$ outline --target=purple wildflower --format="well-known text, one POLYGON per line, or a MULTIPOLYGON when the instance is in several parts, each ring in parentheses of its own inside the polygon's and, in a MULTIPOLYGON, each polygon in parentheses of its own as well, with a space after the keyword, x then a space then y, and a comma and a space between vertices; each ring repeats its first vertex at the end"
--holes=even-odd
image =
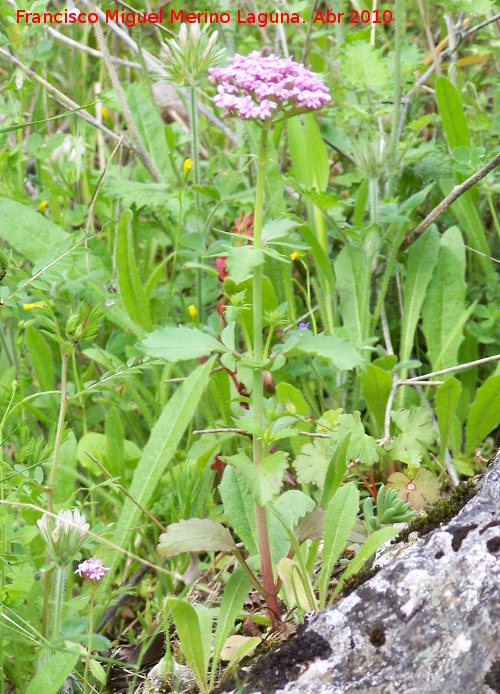
POLYGON ((75 572, 80 576, 84 576, 90 580, 95 581, 100 581, 110 569, 102 565, 102 560, 94 557, 84 561, 79 564, 75 572))
POLYGON ((297 327, 299 330, 302 329, 307 329, 309 326, 309 322, 302 322, 298 323, 297 327))
POLYGON ((286 110, 288 116, 306 111, 317 109, 331 102, 329 90, 318 75, 307 69, 303 64, 295 62, 292 58, 282 59, 272 55, 265 56, 255 50, 249 56, 234 55, 228 67, 218 67, 209 69, 210 81, 217 86, 217 94, 214 98, 214 103, 225 110, 227 115, 231 115, 246 119, 270 120, 279 110, 286 110))

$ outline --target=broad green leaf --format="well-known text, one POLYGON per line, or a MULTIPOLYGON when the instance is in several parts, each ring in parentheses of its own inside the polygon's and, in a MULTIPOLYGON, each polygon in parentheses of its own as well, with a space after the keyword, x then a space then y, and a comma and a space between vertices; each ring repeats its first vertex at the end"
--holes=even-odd
POLYGON ((331 335, 319 334, 314 336, 304 337, 297 343, 296 348, 297 351, 315 355, 326 358, 331 361, 336 368, 341 371, 354 369, 357 366, 361 366, 364 362, 363 358, 351 342, 339 337, 331 335))
POLYGON ((217 665, 221 652, 230 633, 234 628, 236 619, 241 612, 243 604, 248 593, 252 586, 251 581, 240 565, 233 572, 225 585, 219 610, 216 629, 214 649, 212 657, 213 661, 211 681, 212 688, 217 670, 217 665))
POLYGON ((347 81, 359 88, 375 90, 379 90, 387 84, 388 80, 388 75, 386 66, 379 50, 366 41, 359 40, 348 45, 344 51, 341 60, 341 71, 347 81))
POLYGON ((471 404, 466 426, 466 443, 465 445, 466 453, 470 454, 500 422, 500 375, 491 375, 477 391, 475 401, 471 404))
POLYGON ((264 255, 262 250, 254 248, 252 245, 234 247, 228 250, 226 262, 229 274, 236 284, 239 284, 251 276, 255 267, 263 264, 264 259, 264 255))
POLYGON ((356 519, 359 508, 359 492, 353 483, 349 482, 339 489, 329 503, 325 519, 325 526, 324 545, 322 555, 322 564, 318 578, 319 600, 321 609, 325 607, 328 588, 333 568, 343 552, 356 519))
POLYGON ((41 391, 48 391, 55 390, 55 376, 54 363, 51 350, 41 334, 30 324, 26 331, 26 343, 30 353, 30 356, 38 383, 41 391))
POLYGON ((281 219, 273 220, 265 224, 262 230, 262 241, 264 245, 275 240, 288 237, 290 230, 298 226, 298 222, 288 218, 283 218, 281 219))
POLYGON ((206 552, 210 551, 231 552, 235 549, 236 545, 229 530, 221 524, 207 519, 192 518, 188 520, 182 520, 169 526, 166 532, 160 535, 157 550, 158 554, 169 557, 188 552, 206 552))
POLYGON ((363 389, 363 395, 367 404, 369 413, 373 415, 381 431, 384 425, 386 405, 392 388, 393 383, 390 372, 373 364, 367 364, 365 368, 360 374, 360 378, 363 389))
POLYGON ((313 610, 317 610, 318 608, 311 582, 309 577, 306 573, 302 571, 300 564, 295 560, 285 557, 277 564, 278 574, 285 585, 290 599, 289 609, 297 605, 305 611, 313 610))
POLYGON ((183 655, 195 678, 201 692, 205 694, 209 692, 207 681, 209 658, 212 638, 211 629, 212 625, 209 610, 204 606, 199 604, 196 608, 184 600, 172 597, 167 597, 165 602, 172 615, 180 641, 183 655))
POLYGON ((68 241, 69 235, 38 212, 27 206, 14 200, 0 197, 0 237, 18 253, 34 264, 68 241))
POLYGON ((407 361, 411 355, 415 334, 422 306, 425 298, 428 285, 432 277, 437 258, 439 247, 439 236, 434 227, 430 227, 410 248, 407 267, 407 276, 404 288, 403 299, 403 315, 401 327, 401 343, 399 356, 401 361, 407 361))
POLYGON ((438 480, 430 471, 425 468, 419 468, 415 476, 411 479, 399 471, 393 474, 388 477, 387 489, 395 490, 399 499, 405 503, 410 503, 415 510, 419 510, 430 504, 437 502, 440 498, 441 486, 438 480))
POLYGON ((450 337, 465 310, 466 283, 465 278, 466 264, 465 249, 462 235, 458 227, 451 227, 441 237, 437 262, 426 295, 422 310, 422 328, 426 339, 429 359, 432 365, 432 371, 457 365, 459 347, 463 337, 461 329, 450 343, 450 337))
POLYGON ((314 484, 322 489, 324 483, 325 477, 332 455, 330 440, 317 438, 304 444, 301 449, 301 452, 292 463, 297 475, 297 479, 300 484, 314 484))
POLYGON ((144 146, 164 178, 171 172, 171 167, 169 154, 169 150, 165 133, 165 126, 160 116, 156 107, 152 102, 147 91, 135 84, 130 84, 127 91, 127 101, 144 146))
POLYGON ((249 491, 258 505, 263 508, 268 504, 279 491, 283 482, 283 478, 287 467, 287 453, 282 450, 264 457, 257 468, 241 450, 238 454, 224 458, 226 462, 234 466, 241 474, 249 491))
POLYGON ((319 129, 313 114, 305 114, 303 126, 298 116, 290 118, 287 123, 288 133, 288 143, 294 171, 298 181, 308 188, 315 188, 319 191, 325 190, 328 182, 329 174, 329 161, 328 154, 319 129))
POLYGON ((89 660, 89 666, 92 673, 95 678, 103 685, 105 685, 107 680, 107 674, 100 662, 93 658, 89 660))
POLYGON ((357 229, 361 229, 363 222, 366 207, 369 195, 369 181, 365 178, 358 188, 354 209, 353 218, 353 226, 357 229))
POLYGON ((106 446, 109 469, 108 470, 113 476, 118 477, 124 475, 125 469, 125 442, 123 425, 117 408, 113 405, 108 412, 105 429, 106 433, 106 446))
MULTIPOLYGON (((148 508, 154 492, 166 468, 176 451, 186 429, 193 417, 207 384, 213 363, 212 359, 197 367, 176 391, 169 400, 153 429, 134 474, 129 490, 130 495, 137 503, 128 498, 124 500, 123 508, 116 526, 117 543, 124 548, 128 546, 131 535, 142 522, 143 515, 142 508, 148 508)), ((110 580, 121 559, 120 552, 113 551, 107 564, 112 568, 103 581, 110 580)))
POLYGON ((370 264, 363 249, 357 246, 347 245, 339 253, 334 263, 335 274, 337 283, 337 288, 340 298, 339 307, 342 320, 351 341, 358 347, 363 344, 369 336, 371 319, 370 308, 370 296, 371 274, 370 264))
POLYGON ((331 262, 327 254, 308 225, 301 225, 299 230, 308 246, 310 247, 315 263, 327 282, 331 292, 335 294, 336 288, 336 284, 331 262))
POLYGON ((178 327, 159 327, 147 335, 140 345, 141 349, 149 356, 163 358, 170 362, 190 360, 210 355, 211 352, 224 352, 225 348, 219 341, 200 330, 179 325, 178 327))
POLYGON ((219 486, 219 490, 224 508, 224 516, 228 523, 239 538, 243 543, 250 556, 258 554, 258 543, 255 525, 254 512, 254 502, 252 496, 250 495, 241 475, 236 469, 229 465, 225 468, 222 481, 219 486))
POLYGON ((435 402, 436 412, 440 434, 440 441, 441 451, 443 451, 448 447, 454 448, 450 444, 450 439, 454 426, 456 416, 456 412, 462 388, 461 382, 452 377, 447 379, 444 383, 437 388, 435 396, 435 402))
POLYGON ((130 318, 138 325, 143 327, 146 331, 153 329, 148 300, 137 267, 137 263, 134 246, 134 240, 132 228, 133 216, 131 210, 126 210, 122 215, 117 227, 117 240, 116 261, 118 282, 122 298, 130 318))
POLYGON ((398 534, 399 529, 391 526, 380 528, 369 536, 355 556, 351 561, 341 577, 331 597, 330 604, 342 589, 346 580, 360 570, 368 559, 380 549, 380 547, 398 534))
POLYGON ((446 77, 438 77, 435 83, 436 97, 438 108, 449 145, 451 150, 460 145, 470 148, 471 144, 470 134, 460 96, 452 83, 446 77))
POLYGON ((62 651, 57 653, 44 662, 38 669, 34 677, 25 690, 26 694, 57 694, 67 678, 71 673, 75 667, 80 657, 78 652, 70 651, 62 651))
POLYGON ((437 438, 437 433, 433 427, 429 410, 419 407, 411 411, 405 410, 391 411, 391 418, 395 423, 400 432, 391 442, 385 444, 385 449, 389 451, 394 460, 400 460, 410 466, 419 467, 423 454, 424 456, 437 438))
POLYGON ((126 209, 134 206, 138 210, 142 208, 159 209, 165 209, 172 200, 172 197, 168 187, 165 183, 130 181, 110 177, 104 184, 104 191, 112 198, 118 198, 126 209))
POLYGON ((305 540, 312 539, 310 540, 322 539, 324 535, 324 528, 326 512, 322 506, 318 505, 315 509, 301 518, 295 530, 295 535, 300 546, 305 540))

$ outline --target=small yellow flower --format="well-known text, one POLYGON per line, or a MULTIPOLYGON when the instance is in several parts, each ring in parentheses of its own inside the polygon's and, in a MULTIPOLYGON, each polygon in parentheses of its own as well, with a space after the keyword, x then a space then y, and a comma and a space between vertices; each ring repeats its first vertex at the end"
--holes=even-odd
POLYGON ((38 207, 38 211, 43 212, 44 212, 47 207, 48 203, 48 201, 47 200, 43 200, 39 203, 38 207))
POLYGON ((188 307, 188 311, 189 315, 193 321, 193 322, 197 323, 198 321, 198 315, 196 307, 193 303, 188 307))
POLYGON ((189 158, 184 161, 183 168, 183 173, 184 179, 186 179, 188 174, 191 169, 193 164, 191 159, 189 158))
POLYGON ((101 107, 101 113, 103 117, 104 118, 109 120, 110 119, 110 115, 109 111, 105 106, 101 107))
POLYGON ((29 311, 38 308, 42 308, 45 306, 45 302, 41 301, 37 302, 29 303, 24 303, 23 305, 23 309, 27 311, 29 311))
POLYGON ((293 262, 294 261, 302 257, 303 254, 302 253, 298 251, 295 251, 290 254, 290 257, 293 262))

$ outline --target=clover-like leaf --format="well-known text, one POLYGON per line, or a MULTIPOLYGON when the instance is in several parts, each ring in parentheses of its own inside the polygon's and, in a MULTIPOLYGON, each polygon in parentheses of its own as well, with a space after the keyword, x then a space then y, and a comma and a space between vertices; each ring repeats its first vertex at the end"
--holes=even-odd
POLYGON ((424 468, 419 468, 414 479, 409 478, 401 472, 393 473, 388 479, 387 487, 396 490, 398 497, 403 501, 409 503, 416 511, 429 504, 435 503, 440 497, 440 486, 436 477, 428 470, 424 468))
POLYGON ((364 465, 372 465, 379 461, 382 450, 373 437, 366 434, 363 423, 361 421, 361 414, 357 410, 352 414, 340 414, 332 434, 331 439, 338 446, 350 431, 351 436, 347 454, 348 458, 352 460, 359 459, 364 465))
POLYGON ((199 552, 214 551, 231 552, 237 547, 229 530, 221 524, 207 519, 192 518, 188 520, 182 520, 168 527, 166 532, 160 535, 157 553, 163 556, 170 557, 186 552, 199 552))
POLYGON ((301 452, 296 458, 293 464, 297 474, 297 480, 302 484, 314 484, 321 488, 323 487, 326 473, 333 452, 327 439, 320 439, 316 438, 311 442, 306 443, 301 447, 301 452))
POLYGON ((417 467, 419 466, 423 456, 435 442, 438 435, 432 424, 430 413, 426 409, 419 407, 411 411, 405 410, 391 411, 391 417, 400 431, 393 441, 385 444, 386 451, 389 451, 393 459, 402 461, 410 466, 417 467))

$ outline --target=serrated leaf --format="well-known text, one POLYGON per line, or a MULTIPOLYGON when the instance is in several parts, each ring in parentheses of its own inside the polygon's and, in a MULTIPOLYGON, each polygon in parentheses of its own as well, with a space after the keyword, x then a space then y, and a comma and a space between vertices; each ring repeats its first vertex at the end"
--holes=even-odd
POLYGON ((428 504, 435 503, 440 497, 440 484, 436 477, 428 470, 424 468, 420 468, 412 480, 402 473, 399 472, 391 474, 388 479, 387 488, 396 490, 398 498, 406 503, 410 503, 413 509, 419 510, 428 504))
POLYGON ((379 50, 364 41, 357 41, 346 47, 341 60, 341 69, 344 76, 349 82, 355 86, 365 89, 379 89, 387 84, 388 78, 387 69, 379 50))
POLYGON ((319 335, 307 337, 305 335, 297 344, 294 350, 323 357, 331 361, 336 368, 341 371, 354 369, 356 366, 360 366, 364 363, 364 359, 353 345, 345 339, 333 335, 317 334, 319 335))
POLYGON ((142 182, 111 178, 104 183, 104 191, 112 198, 118 198, 122 203, 125 208, 135 207, 138 211, 144 207, 156 210, 162 210, 166 208, 172 200, 171 193, 168 186, 164 183, 142 182))
POLYGON ((288 218, 283 218, 281 219, 273 220, 265 224, 262 230, 262 239, 263 245, 272 241, 288 237, 290 230, 298 226, 298 222, 288 218))
POLYGON ((236 469, 231 466, 227 466, 224 471, 223 478, 219 486, 219 490, 223 504, 225 517, 235 533, 243 543, 250 556, 258 554, 258 541, 255 527, 254 510, 254 502, 252 496, 249 494, 241 475, 236 469))
POLYGON ((402 461, 411 466, 419 466, 422 457, 434 443, 437 437, 437 433, 432 424, 430 413, 425 409, 420 407, 410 411, 406 410, 391 411, 391 418, 395 423, 400 432, 393 441, 385 444, 385 448, 390 452, 393 459, 402 461))
POLYGON ((226 263, 229 274, 237 285, 251 276, 255 267, 263 264, 264 260, 264 254, 261 249, 257 249, 252 245, 247 245, 230 248, 227 253, 227 259, 226 263))
POLYGON ((308 539, 322 539, 324 535, 324 525, 326 513, 325 509, 318 505, 314 510, 306 514, 299 522, 296 527, 295 532, 298 543, 301 544, 308 539))
POLYGON ((334 427, 331 437, 332 442, 339 445, 349 432, 351 436, 347 454, 349 459, 354 460, 359 459, 364 465, 372 465, 380 459, 381 448, 376 442, 374 438, 366 434, 363 423, 361 421, 361 414, 356 410, 353 414, 342 414, 338 415, 338 420, 334 427))
POLYGON ((218 340, 195 328, 188 328, 181 325, 177 327, 159 327, 149 333, 139 346, 149 356, 163 358, 170 362, 190 360, 209 355, 213 352, 224 352, 225 348, 218 340))
POLYGON ((314 501, 310 496, 299 490, 288 490, 279 496, 272 505, 272 509, 277 512, 279 518, 271 511, 268 522, 273 563, 276 565, 278 561, 288 554, 291 544, 290 538, 282 523, 283 521, 291 532, 303 517, 313 510, 315 505, 314 501))
POLYGON ((241 450, 239 453, 233 456, 226 457, 225 461, 229 464, 233 465, 241 474, 249 491, 252 495, 256 503, 262 508, 266 506, 280 490, 287 465, 287 460, 288 454, 284 451, 279 451, 264 457, 258 467, 254 465, 241 450))
POLYGON ((192 518, 188 520, 183 520, 169 526, 166 532, 160 535, 157 551, 160 555, 169 557, 188 552, 206 552, 210 551, 231 552, 235 549, 236 545, 229 530, 221 524, 207 519, 192 518))
POLYGON ((297 474, 297 479, 300 484, 314 484, 322 488, 327 470, 331 457, 331 450, 328 439, 315 438, 312 442, 308 442, 303 445, 300 453, 293 462, 293 466, 297 474))

